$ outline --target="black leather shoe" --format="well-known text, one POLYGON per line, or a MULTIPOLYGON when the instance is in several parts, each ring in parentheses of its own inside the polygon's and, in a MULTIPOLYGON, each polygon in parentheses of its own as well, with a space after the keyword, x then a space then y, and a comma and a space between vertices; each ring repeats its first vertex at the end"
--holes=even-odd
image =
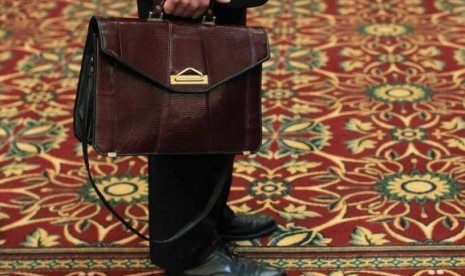
POLYGON ((226 246, 219 246, 207 257, 203 263, 196 267, 186 270, 177 272, 175 271, 165 271, 165 276, 283 276, 287 275, 285 271, 279 268, 247 259, 238 255, 226 246))
POLYGON ((218 230, 219 234, 223 239, 230 240, 244 240, 257 238, 268 235, 275 231, 277 229, 277 225, 273 218, 269 216, 263 215, 236 215, 233 220, 226 225, 219 226, 218 230))

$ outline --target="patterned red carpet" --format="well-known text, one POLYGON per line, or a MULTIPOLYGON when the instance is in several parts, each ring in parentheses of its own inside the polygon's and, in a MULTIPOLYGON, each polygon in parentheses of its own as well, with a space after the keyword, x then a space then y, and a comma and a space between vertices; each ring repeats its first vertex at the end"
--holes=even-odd
MULTIPOLYGON (((288 269, 290 275, 319 276, 388 276, 465 275, 465 0, 271 0, 266 6, 249 12, 249 24, 266 26, 273 49, 272 59, 266 63, 264 77, 264 137, 262 150, 255 156, 237 159, 230 205, 238 212, 271 214, 278 220, 281 229, 268 239, 240 242, 239 252, 288 269)), ((71 117, 77 76, 88 18, 95 13, 116 16, 136 15, 135 1, 111 0, 8 0, 0 1, 0 275, 42 276, 49 275, 86 276, 128 276, 163 275, 148 260, 147 244, 128 232, 102 207, 87 181, 78 142, 73 138, 71 117)), ((93 164, 99 185, 123 214, 142 231, 147 232, 147 192, 146 163, 144 158, 107 159, 94 157, 93 164)))

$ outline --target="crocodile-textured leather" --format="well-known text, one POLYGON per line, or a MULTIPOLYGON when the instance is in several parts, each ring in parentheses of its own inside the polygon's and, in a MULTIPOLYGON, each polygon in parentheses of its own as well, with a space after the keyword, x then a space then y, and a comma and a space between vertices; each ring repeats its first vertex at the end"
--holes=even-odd
POLYGON ((74 129, 78 140, 91 142, 98 154, 141 155, 164 153, 241 153, 245 151, 254 152, 258 150, 261 140, 261 64, 270 57, 266 32, 261 28, 238 26, 217 26, 176 20, 150 21, 123 18, 93 17, 89 26, 89 33, 84 54, 76 99, 74 129), (208 75, 208 84, 171 84, 170 77, 181 73, 188 68, 193 68, 204 75, 208 75), (89 139, 83 139, 86 134, 89 139))

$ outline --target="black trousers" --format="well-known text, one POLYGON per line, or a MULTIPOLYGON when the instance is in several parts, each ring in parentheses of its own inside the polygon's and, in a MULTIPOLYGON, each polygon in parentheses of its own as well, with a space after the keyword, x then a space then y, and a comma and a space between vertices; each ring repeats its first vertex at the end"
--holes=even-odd
MULTIPOLYGON (((195 227, 180 238, 172 242, 166 243, 150 243, 150 256, 153 263, 165 269, 174 270, 181 270, 195 266, 211 253, 219 239, 217 231, 218 226, 227 224, 235 215, 226 204, 228 197, 232 179, 232 168, 234 160, 234 155, 220 154, 213 155, 158 155, 149 157, 149 220, 150 236, 157 240, 169 238, 181 228, 197 216, 204 208, 211 196, 216 185, 223 185, 220 196, 210 214, 195 227)), ((245 9, 215 11, 218 24, 245 24, 245 9)), ((146 18, 149 10, 152 6, 151 0, 137 0, 140 18, 146 18)))
POLYGON ((214 248, 219 239, 217 229, 219 225, 226 224, 235 216, 226 203, 228 198, 232 177, 232 167, 234 159, 234 155, 160 155, 149 157, 149 220, 150 236, 156 240, 167 239, 192 220, 201 212, 209 200, 216 185, 223 185, 220 196, 209 215, 196 226, 178 239, 172 242, 159 244, 160 243, 150 243, 150 255, 153 263, 165 269, 183 269, 195 266, 203 260, 214 248))

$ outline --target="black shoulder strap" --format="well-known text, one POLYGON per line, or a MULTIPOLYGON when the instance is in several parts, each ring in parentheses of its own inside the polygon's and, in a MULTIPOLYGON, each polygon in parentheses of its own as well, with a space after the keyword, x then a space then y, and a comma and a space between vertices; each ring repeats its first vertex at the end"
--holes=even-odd
POLYGON ((212 194, 207 204, 199 215, 175 233, 174 235, 167 239, 161 240, 156 240, 146 236, 136 229, 123 218, 111 205, 105 198, 94 181, 90 168, 88 153, 88 148, 87 143, 83 142, 82 144, 83 154, 85 164, 89 179, 98 196, 101 200, 104 205, 110 212, 114 216, 126 227, 139 237, 150 242, 155 243, 161 244, 173 242, 181 237, 203 220, 205 219, 213 208, 217 201, 220 195, 226 180, 226 176, 218 185, 216 185, 212 194))

